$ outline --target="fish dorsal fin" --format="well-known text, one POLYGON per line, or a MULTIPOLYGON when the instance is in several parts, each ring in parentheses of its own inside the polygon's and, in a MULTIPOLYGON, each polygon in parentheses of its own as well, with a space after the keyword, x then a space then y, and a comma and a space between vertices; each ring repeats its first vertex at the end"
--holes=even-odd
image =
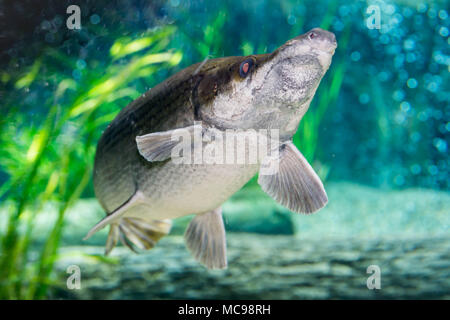
POLYGON ((188 127, 165 131, 161 132, 157 132, 139 136, 136 137, 137 148, 140 154, 148 161, 163 161, 169 159, 172 153, 172 150, 180 141, 180 137, 190 141, 181 141, 190 145, 193 141, 194 132, 199 129, 201 135, 201 125, 193 125, 188 127))
POLYGON ((290 142, 286 142, 280 149, 278 157, 265 159, 268 162, 278 161, 278 170, 274 174, 268 175, 259 174, 258 182, 264 191, 282 205, 297 213, 312 213, 323 207, 328 201, 327 196, 321 181, 311 166, 297 148, 290 142))
POLYGON ((213 269, 222 269, 227 267, 226 246, 226 242, 224 224, 222 218, 222 209, 218 208, 209 212, 197 215, 191 221, 185 233, 185 239, 187 247, 195 258, 197 260, 208 268, 213 269))

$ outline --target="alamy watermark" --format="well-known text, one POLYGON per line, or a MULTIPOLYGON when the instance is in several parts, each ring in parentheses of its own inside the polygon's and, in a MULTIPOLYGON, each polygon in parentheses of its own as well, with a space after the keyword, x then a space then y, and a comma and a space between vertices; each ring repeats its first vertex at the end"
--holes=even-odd
POLYGON ((367 7, 366 12, 369 15, 366 20, 366 25, 368 29, 381 29, 381 10, 379 6, 377 5, 371 5, 367 7))
POLYGON ((195 122, 194 126, 188 129, 184 128, 174 130, 171 134, 171 141, 176 142, 171 151, 171 158, 174 164, 212 164, 221 165, 225 164, 234 165, 245 165, 260 164, 260 174, 265 175, 270 175, 278 173, 279 163, 279 150, 282 144, 279 138, 279 129, 273 129, 269 130, 265 129, 254 130, 256 129, 240 130, 228 129, 224 131, 212 128, 203 128, 200 122, 195 122))
POLYGON ((377 265, 369 265, 366 271, 367 273, 372 275, 367 278, 367 288, 371 290, 377 289, 381 289, 381 268, 377 265))
POLYGON ((77 5, 71 5, 67 7, 66 12, 66 13, 71 15, 66 19, 66 25, 68 29, 72 30, 77 29, 75 30, 80 30, 81 28, 81 10, 79 6, 77 5))
POLYGON ((71 275, 67 278, 66 284, 68 289, 71 290, 77 290, 81 289, 81 270, 79 266, 77 265, 71 265, 67 268, 66 272, 71 275))

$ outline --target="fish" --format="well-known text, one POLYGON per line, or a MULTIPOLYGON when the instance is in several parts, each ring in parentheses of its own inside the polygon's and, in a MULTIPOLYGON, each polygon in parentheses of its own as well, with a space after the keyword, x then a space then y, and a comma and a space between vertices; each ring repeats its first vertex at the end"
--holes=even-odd
MULTIPOLYGON (((110 226, 104 253, 109 254, 119 241, 133 251, 152 249, 160 239, 169 233, 174 219, 195 214, 184 234, 186 246, 196 260, 210 270, 227 268, 226 237, 221 205, 259 172, 258 182, 264 192, 293 212, 309 214, 317 211, 326 205, 328 198, 322 182, 309 163, 293 143, 292 139, 315 94, 321 80, 330 66, 337 44, 335 34, 319 28, 315 28, 288 41, 271 53, 208 59, 185 68, 149 90, 123 108, 103 132, 97 146, 93 174, 95 194, 107 215, 87 233, 85 240, 104 227, 110 226), (173 154, 184 155, 186 160, 205 146, 217 147, 232 140, 225 133, 232 131, 254 130, 261 136, 268 136, 267 132, 276 132, 277 139, 270 139, 272 153, 257 155, 256 161, 223 163, 202 161, 180 162, 173 154), (192 150, 182 149, 174 137, 180 131, 194 142, 186 140, 182 147, 189 146, 192 150), (211 139, 195 144, 195 137, 220 136, 224 139, 211 139), (263 175, 263 166, 277 169, 263 175), (183 151, 174 154, 176 148, 183 151)), ((249 155, 251 147, 230 149, 249 155)))

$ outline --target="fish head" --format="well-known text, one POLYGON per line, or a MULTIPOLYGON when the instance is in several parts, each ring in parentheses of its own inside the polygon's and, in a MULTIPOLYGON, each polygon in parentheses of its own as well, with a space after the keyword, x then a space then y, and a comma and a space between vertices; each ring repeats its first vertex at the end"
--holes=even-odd
POLYGON ((203 77, 199 84, 196 94, 201 99, 199 113, 201 117, 216 126, 227 129, 278 129, 283 137, 288 137, 294 134, 302 117, 307 110, 321 80, 330 66, 333 54, 337 46, 336 39, 333 33, 321 29, 315 28, 306 33, 288 41, 272 53, 242 57, 230 57, 211 60, 203 66, 203 77))

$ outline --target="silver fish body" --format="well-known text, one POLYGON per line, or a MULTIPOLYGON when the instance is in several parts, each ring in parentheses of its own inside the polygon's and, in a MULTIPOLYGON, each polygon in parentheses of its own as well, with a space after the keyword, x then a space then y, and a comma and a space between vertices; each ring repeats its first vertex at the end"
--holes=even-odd
MULTIPOLYGON (((329 66, 336 46, 334 35, 321 29, 313 29, 307 33, 289 41, 271 54, 214 59, 188 67, 150 90, 123 109, 107 128, 98 143, 94 171, 94 186, 96 195, 107 214, 106 218, 92 228, 87 237, 109 224, 110 229, 105 252, 110 252, 119 239, 133 250, 135 246, 144 249, 151 249, 160 238, 170 232, 171 220, 185 215, 196 214, 186 232, 186 243, 196 259, 209 268, 223 268, 227 266, 225 236, 220 206, 256 174, 264 161, 279 163, 279 173, 271 175, 260 175, 259 182, 264 190, 275 199, 293 211, 307 213, 316 211, 327 203, 326 195, 320 180, 300 153, 290 141, 307 109, 322 78, 329 66), (199 121, 202 126, 202 135, 209 132, 222 133, 224 138, 227 130, 279 130, 279 158, 273 160, 258 154, 257 162, 233 163, 176 163, 171 157, 174 146, 172 138, 175 130, 182 129, 193 134, 199 121)), ((223 141, 208 141, 209 146, 221 147, 228 142, 225 137, 223 141)), ((234 147, 234 152, 242 151, 234 147)))

